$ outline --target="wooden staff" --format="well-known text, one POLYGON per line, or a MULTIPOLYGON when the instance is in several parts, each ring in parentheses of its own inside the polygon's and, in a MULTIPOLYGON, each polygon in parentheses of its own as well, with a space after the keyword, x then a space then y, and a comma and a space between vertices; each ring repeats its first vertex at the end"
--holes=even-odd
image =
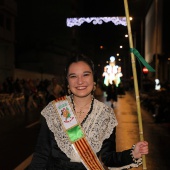
MULTIPOLYGON (((136 69, 136 65, 135 58, 133 53, 131 53, 131 58, 132 68, 134 81, 134 85, 136 98, 137 109, 138 117, 139 129, 140 141, 143 141, 144 140, 143 133, 142 119, 141 115, 140 100, 138 87, 138 83, 136 69)), ((126 17, 128 32, 129 39, 130 49, 134 48, 133 47, 132 35, 130 22, 129 17, 129 13, 127 0, 124 0, 124 5, 125 9, 126 17)), ((145 155, 142 156, 143 164, 143 170, 147 170, 146 163, 145 155)))

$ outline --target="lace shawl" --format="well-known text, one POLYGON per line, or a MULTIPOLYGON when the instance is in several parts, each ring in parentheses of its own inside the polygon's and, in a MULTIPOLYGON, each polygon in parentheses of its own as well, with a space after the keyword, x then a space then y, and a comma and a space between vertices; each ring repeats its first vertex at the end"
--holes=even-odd
MULTIPOLYGON (((99 152, 102 146, 103 141, 108 138, 109 138, 114 128, 118 124, 115 116, 112 109, 103 103, 95 99, 94 100, 93 109, 92 111, 88 116, 82 127, 88 141, 92 148, 95 153, 99 152)), ((60 121, 58 118, 55 107, 51 101, 42 111, 41 114, 45 117, 47 124, 49 128, 54 134, 55 139, 59 147, 71 160, 72 161, 77 162, 81 162, 81 161, 79 157, 75 152, 66 134, 63 129, 60 121)), ((70 96, 66 96, 71 107, 73 108, 73 105, 72 105, 70 96)))

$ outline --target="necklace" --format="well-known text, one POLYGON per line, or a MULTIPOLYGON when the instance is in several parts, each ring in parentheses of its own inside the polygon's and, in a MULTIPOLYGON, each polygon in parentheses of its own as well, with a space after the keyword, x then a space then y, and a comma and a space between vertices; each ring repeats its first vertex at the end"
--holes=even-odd
MULTIPOLYGON (((94 97, 92 97, 91 104, 90 108, 86 116, 81 123, 82 124, 85 122, 88 116, 92 111, 93 109, 94 97)), ((75 108, 75 104, 73 99, 73 95, 71 95, 71 103, 72 101, 74 111, 76 112, 75 108)), ((80 109, 80 111, 76 113, 79 113, 79 118, 81 118, 81 115, 84 113, 82 109, 80 109)), ((87 104, 91 103, 90 102, 88 103, 84 106, 82 108, 84 108, 87 104)))
POLYGON ((91 103, 91 101, 86 104, 85 105, 80 107, 75 103, 73 99, 74 106, 75 105, 76 107, 77 105, 79 109, 80 108, 80 110, 75 112, 79 115, 79 119, 80 118, 82 117, 82 113, 83 115, 84 113, 83 109, 90 103, 91 103))

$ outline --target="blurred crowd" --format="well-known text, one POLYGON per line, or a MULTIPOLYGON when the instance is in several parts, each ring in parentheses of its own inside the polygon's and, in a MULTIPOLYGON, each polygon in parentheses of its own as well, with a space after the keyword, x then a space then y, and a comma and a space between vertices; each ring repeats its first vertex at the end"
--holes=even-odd
MULTIPOLYGON (((19 112, 25 114, 30 111, 37 108, 42 108, 48 104, 48 103, 56 98, 65 94, 65 90, 63 85, 55 77, 50 80, 46 79, 42 80, 36 79, 18 79, 14 80, 12 77, 7 77, 4 82, 0 84, 0 118, 9 115, 14 115, 19 112)), ((166 82, 159 85, 160 89, 155 89, 155 83, 147 78, 143 83, 142 91, 140 90, 141 105, 151 113, 156 122, 160 123, 163 122, 170 122, 170 83, 166 82)), ((116 99, 118 94, 119 98, 120 97, 124 96, 127 89, 125 86, 123 87, 120 86, 116 91, 116 99), (123 88, 123 93, 122 91, 123 88)), ((96 96, 104 94, 102 91, 106 91, 106 89, 102 87, 101 83, 98 83, 95 94, 96 96)), ((113 102, 118 101, 114 99, 113 102)))
POLYGON ((0 118, 2 117, 14 115, 17 113, 27 114, 29 112, 38 108, 42 108, 55 98, 61 96, 59 95, 63 95, 64 91, 62 85, 58 82, 56 78, 54 78, 51 80, 46 80, 48 79, 43 80, 35 79, 36 80, 30 79, 17 79, 15 80, 11 77, 7 77, 1 85, 0 83, 0 118))
MULTIPOLYGON (((154 84, 156 83, 148 79, 143 82, 143 89, 140 94, 141 102, 142 107, 143 107, 149 112, 150 112, 154 119, 156 123, 170 122, 170 83, 167 81, 163 83, 158 84, 154 84)), ((155 82, 157 83, 157 81, 155 82)))
POLYGON ((62 85, 60 85, 56 78, 52 78, 52 80, 44 79, 46 80, 34 79, 18 79, 18 77, 15 81, 12 77, 7 77, 4 81, 4 82, 0 84, 0 94, 15 94, 13 95, 21 94, 25 94, 23 95, 27 98, 28 96, 35 95, 39 93, 43 93, 45 96, 47 103, 52 94, 56 96, 56 97, 60 95, 63 91, 62 85))

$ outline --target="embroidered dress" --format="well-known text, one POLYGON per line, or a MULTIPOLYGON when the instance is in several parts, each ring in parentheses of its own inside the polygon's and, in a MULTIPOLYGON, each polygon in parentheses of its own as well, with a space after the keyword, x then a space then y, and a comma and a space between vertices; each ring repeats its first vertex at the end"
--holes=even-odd
MULTIPOLYGON (((53 170, 72 170, 70 169, 84 170, 86 169, 81 162, 80 157, 74 150, 68 137, 64 130, 62 125, 57 115, 55 106, 53 102, 51 102, 41 111, 42 117, 42 123, 35 151, 32 161, 29 167, 30 170, 36 169, 37 170, 41 169, 53 170)), ((133 167, 137 167, 142 164, 142 158, 134 160, 131 154, 132 150, 131 149, 120 152, 116 152, 115 135, 116 131, 117 121, 112 109, 103 103, 95 99, 94 100, 93 107, 91 112, 87 117, 85 121, 81 126, 90 145, 93 151, 95 152, 102 162, 102 164, 114 170, 117 166, 120 169, 128 169, 133 167)), ((71 108, 73 109, 73 105, 70 96, 66 96, 67 101, 68 101, 71 108)))

